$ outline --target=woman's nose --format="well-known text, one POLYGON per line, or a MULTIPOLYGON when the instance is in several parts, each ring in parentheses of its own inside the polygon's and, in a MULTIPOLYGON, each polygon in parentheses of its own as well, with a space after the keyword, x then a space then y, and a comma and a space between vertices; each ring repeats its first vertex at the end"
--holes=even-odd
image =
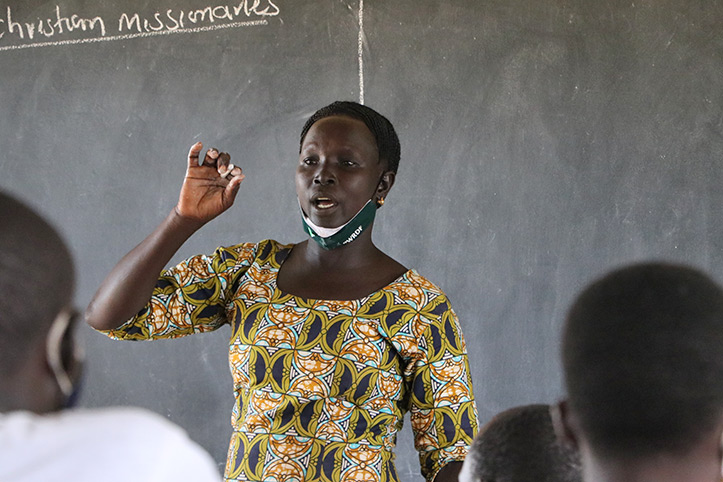
POLYGON ((338 181, 337 180, 335 174, 331 168, 325 163, 322 161, 319 165, 314 177, 314 183, 323 185, 334 184, 338 181))

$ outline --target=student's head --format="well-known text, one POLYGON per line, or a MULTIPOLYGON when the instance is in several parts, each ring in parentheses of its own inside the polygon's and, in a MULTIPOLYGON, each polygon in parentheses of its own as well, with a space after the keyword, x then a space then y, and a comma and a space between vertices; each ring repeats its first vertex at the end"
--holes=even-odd
POLYGON ((582 478, 578 456, 575 450, 558 442, 554 432, 548 404, 536 404, 511 408, 497 415, 482 429, 473 442, 459 477, 460 482, 581 482, 582 478))
POLYGON ((72 317, 71 307, 74 287, 73 263, 69 250, 55 229, 30 208, 4 193, 0 193, 0 412, 21 409, 44 413, 61 407, 67 398, 68 382, 72 383, 78 368, 73 356, 72 317))
POLYGON ((619 269, 593 283, 579 295, 569 311, 563 333, 562 359, 569 401, 565 408, 564 424, 580 442, 584 441, 598 458, 631 460, 687 453, 701 441, 712 439, 717 457, 723 409, 723 292, 717 284, 704 274, 689 267, 650 262, 619 269))
POLYGON ((385 165, 385 169, 396 174, 400 158, 400 143, 394 127, 388 119, 369 107, 350 101, 337 101, 318 110, 308 119, 303 127, 300 137, 300 148, 311 126, 323 118, 335 116, 347 117, 358 120, 364 123, 371 133, 376 142, 376 146, 378 151, 379 161, 385 165))

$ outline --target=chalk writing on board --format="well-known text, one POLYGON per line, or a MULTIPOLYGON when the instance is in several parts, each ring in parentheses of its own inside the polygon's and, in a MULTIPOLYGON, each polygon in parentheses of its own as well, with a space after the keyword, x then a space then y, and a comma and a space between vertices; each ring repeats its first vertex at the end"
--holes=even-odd
POLYGON ((154 12, 147 15, 137 12, 123 12, 115 17, 96 15, 80 15, 76 13, 66 13, 60 5, 56 5, 53 12, 43 18, 27 19, 16 18, 10 5, 0 18, 0 51, 13 49, 101 41, 116 40, 174 33, 185 33, 268 24, 265 18, 280 15, 280 10, 273 0, 242 0, 229 5, 204 6, 185 10, 175 9, 154 12))

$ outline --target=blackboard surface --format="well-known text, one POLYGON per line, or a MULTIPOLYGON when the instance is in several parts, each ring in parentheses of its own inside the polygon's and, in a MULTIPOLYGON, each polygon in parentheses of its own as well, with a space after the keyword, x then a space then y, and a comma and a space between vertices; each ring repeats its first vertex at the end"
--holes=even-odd
MULTIPOLYGON (((396 184, 374 227, 376 244, 404 264, 415 268, 446 290, 461 320, 467 340, 481 422, 511 405, 553 401, 562 395, 558 345, 560 323, 573 296, 589 280, 622 263, 653 258, 691 263, 723 279, 723 2, 679 0, 639 1, 547 0, 381 1, 297 0, 109 2, 36 0, 0 3, 0 187, 24 199, 55 221, 71 244, 80 269, 76 303, 83 308, 110 267, 149 232, 175 205, 188 147, 197 140, 229 151, 247 175, 235 206, 196 235, 179 252, 176 260, 226 244, 272 238, 287 242, 303 240, 294 192, 293 175, 300 127, 311 111, 336 99, 363 100, 392 119, 402 139, 402 159, 396 184)), ((151 408, 183 426, 223 464, 230 429, 231 383, 226 360, 227 330, 180 340, 146 343, 112 342, 85 327, 88 356, 83 405, 133 404, 151 408)), ((408 428, 399 441, 397 465, 403 481, 421 480, 408 428)))

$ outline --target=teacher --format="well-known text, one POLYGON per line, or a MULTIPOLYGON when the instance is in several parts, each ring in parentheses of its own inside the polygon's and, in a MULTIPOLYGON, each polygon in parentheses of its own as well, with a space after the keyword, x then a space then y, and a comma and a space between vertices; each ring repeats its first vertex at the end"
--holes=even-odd
POLYGON ((234 388, 233 429, 225 472, 227 481, 397 481, 393 451, 404 414, 409 411, 422 473, 428 482, 454 480, 477 429, 477 417, 464 339, 456 316, 444 292, 414 270, 408 269, 378 249, 372 241, 373 220, 395 181, 400 155, 399 141, 391 122, 371 108, 352 102, 336 102, 315 112, 303 126, 295 180, 303 227, 311 239, 292 245, 270 240, 218 248, 212 255, 198 255, 162 272, 169 260, 192 234, 232 205, 245 175, 226 153, 209 148, 201 159, 202 143, 192 145, 178 204, 152 234, 125 256, 107 276, 87 309, 87 323, 115 339, 139 340, 177 337, 230 326, 229 358, 234 388))

